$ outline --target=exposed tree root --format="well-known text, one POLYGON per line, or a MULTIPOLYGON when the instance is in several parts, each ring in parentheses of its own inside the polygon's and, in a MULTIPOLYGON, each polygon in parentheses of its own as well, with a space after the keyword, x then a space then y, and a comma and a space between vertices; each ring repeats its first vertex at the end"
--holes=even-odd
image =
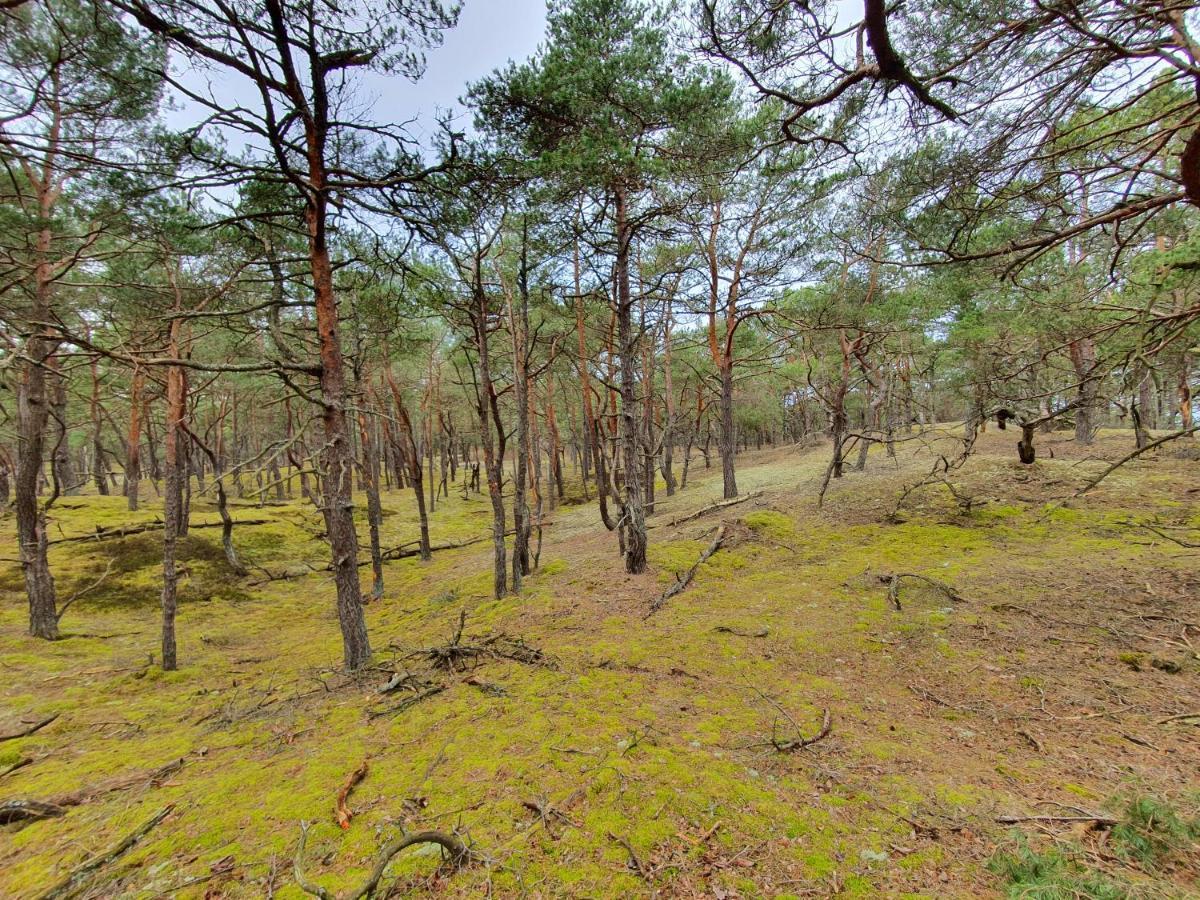
POLYGON ((700 566, 721 549, 726 535, 726 526, 723 522, 718 528, 714 540, 687 572, 681 578, 677 573, 675 582, 658 598, 652 603, 644 618, 648 618, 663 607, 670 599, 685 590, 695 576, 700 566))
POLYGON ((83 887, 89 883, 99 870, 111 863, 129 851, 170 814, 175 805, 171 804, 163 808, 150 819, 111 848, 103 853, 88 860, 76 868, 62 881, 38 897, 38 900, 61 900, 78 894, 83 887))
POLYGON ((420 844, 433 843, 442 847, 446 864, 453 870, 465 866, 476 858, 476 854, 455 835, 438 831, 423 831, 401 836, 384 847, 378 856, 371 874, 363 884, 349 893, 340 896, 319 885, 309 881, 303 872, 303 859, 309 827, 308 822, 302 822, 300 839, 295 856, 293 869, 296 882, 303 892, 320 900, 362 900, 373 895, 392 859, 406 848, 420 844))

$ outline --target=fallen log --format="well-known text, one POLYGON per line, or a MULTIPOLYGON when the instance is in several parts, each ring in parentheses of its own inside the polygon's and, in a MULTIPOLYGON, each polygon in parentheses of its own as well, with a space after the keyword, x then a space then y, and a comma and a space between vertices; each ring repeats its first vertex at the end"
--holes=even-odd
MULTIPOLYGON (((688 515, 663 524, 667 527, 674 527, 701 517, 715 511, 721 510, 762 496, 763 491, 756 491, 743 496, 718 502, 688 515)), ((658 523, 650 526, 651 528, 658 527, 658 523)))
POLYGON ((0 803, 0 825, 6 825, 20 822, 35 821, 65 815, 66 809, 54 803, 42 801, 23 799, 16 799, 0 803))
POLYGON ((695 576, 700 566, 720 550, 725 538, 726 526, 723 522, 718 528, 714 540, 682 578, 676 575, 676 582, 669 587, 663 594, 652 603, 644 618, 648 618, 663 607, 671 598, 680 593, 688 586, 695 576))

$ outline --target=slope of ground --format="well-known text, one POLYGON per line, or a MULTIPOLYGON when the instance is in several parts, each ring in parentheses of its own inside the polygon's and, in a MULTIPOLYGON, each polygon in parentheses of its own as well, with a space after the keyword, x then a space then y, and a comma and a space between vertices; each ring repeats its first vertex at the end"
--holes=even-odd
MULTIPOLYGON (((897 499, 957 443, 930 433, 832 484, 821 509, 815 503, 828 448, 766 450, 739 459, 739 485, 752 499, 672 525, 720 498, 720 470, 694 469, 688 490, 660 501, 651 525, 651 574, 626 577, 592 505, 565 506, 552 515, 537 571, 521 595, 491 601, 488 542, 387 564, 385 597, 367 608, 378 667, 353 680, 339 671, 340 647, 329 584, 318 515, 302 503, 237 507, 236 518, 267 520, 234 533, 254 572, 245 580, 227 574, 216 529, 194 529, 187 541, 188 581, 179 618, 181 671, 156 668, 158 548, 154 534, 54 546, 51 559, 64 597, 98 582, 64 614, 64 640, 49 644, 24 636, 25 610, 10 513, 3 520, 6 565, 0 569, 0 736, 58 714, 36 733, 0 743, 0 804, 22 798, 56 803, 62 815, 0 827, 0 896, 36 898, 166 808, 171 811, 135 845, 88 874, 78 897, 303 897, 291 872, 303 821, 310 822, 303 871, 333 892, 361 884, 383 844, 405 829, 456 832, 474 849, 471 863, 452 872, 428 843, 399 855, 382 882, 400 895, 571 897, 1034 896, 1190 896, 1196 891, 1200 682, 1197 550, 1200 466, 1171 448, 1130 463, 1083 497, 1061 502, 1128 449, 1128 435, 1112 433, 1085 451, 1054 435, 1042 439, 1035 467, 1017 464, 1009 433, 984 435, 975 458, 952 474, 953 491, 936 482, 897 499), (649 604, 706 549, 722 521, 727 542, 655 616, 649 604), (335 823, 335 796, 364 761, 367 773, 349 795, 350 827, 335 823), (466 614, 460 643, 480 649, 437 664, 421 649, 448 645, 466 614), (1058 821, 997 822, 1005 816, 1092 817, 1121 819, 1115 827, 1058 821)), ((65 497, 52 514, 56 538, 155 518, 155 509, 131 515, 120 498, 65 497)), ((461 543, 487 533, 487 500, 455 490, 433 515, 433 543, 461 543)), ((386 494, 385 547, 416 537, 410 493, 386 494)), ((216 521, 197 498, 193 522, 216 521)))

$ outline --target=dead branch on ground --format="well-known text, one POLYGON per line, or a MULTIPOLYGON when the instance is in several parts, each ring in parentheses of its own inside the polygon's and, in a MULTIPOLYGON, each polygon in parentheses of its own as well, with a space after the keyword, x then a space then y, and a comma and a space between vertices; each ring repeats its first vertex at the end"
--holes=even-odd
POLYGON ((908 578, 919 580, 937 589, 951 601, 963 603, 969 602, 963 597, 949 584, 917 573, 896 573, 892 574, 882 574, 878 576, 880 582, 888 586, 888 602, 895 611, 901 611, 901 605, 899 596, 902 580, 908 578))
POLYGON ((37 820, 64 815, 68 809, 82 805, 105 795, 144 785, 157 785, 183 767, 185 761, 181 758, 151 771, 141 771, 107 780, 70 792, 52 797, 46 800, 16 799, 0 804, 0 824, 10 824, 37 820))
MULTIPOLYGON (((727 508, 762 496, 763 491, 755 491, 743 496, 721 501, 701 509, 688 515, 663 524, 667 527, 674 527, 701 517, 709 513, 727 508)), ((658 525, 651 525, 651 529, 658 525)))
POLYGON ((34 734, 53 722, 60 716, 56 713, 25 728, 17 731, 5 734, 0 734, 0 742, 21 738, 34 734))
POLYGON ((758 638, 766 637, 769 633, 769 629, 765 626, 752 632, 743 630, 733 627, 722 625, 714 627, 714 632, 731 634, 736 636, 758 638))
POLYGON ((1058 816, 1048 815, 1004 815, 996 818, 996 822, 1003 824, 1016 824, 1030 822, 1047 824, 1052 823, 1091 823, 1099 827, 1109 827, 1119 824, 1119 819, 1098 815, 1058 816))
MULTIPOLYGON (((82 543, 129 537, 148 532, 165 529, 165 524, 161 520, 135 525, 106 527, 98 524, 94 532, 81 535, 70 536, 48 541, 47 545, 57 545, 69 543, 82 543)), ((252 526, 272 524, 274 520, 266 519, 247 519, 232 521, 235 526, 252 526)), ((225 527, 223 522, 189 523, 189 530, 225 527)))
POLYGON ((350 774, 337 795, 335 810, 335 815, 338 825, 344 830, 349 829, 353 814, 347 804, 349 795, 356 785, 366 777, 368 770, 368 764, 365 759, 360 766, 350 774))
POLYGON ((1149 443, 1132 451, 1110 465, 1098 475, 1091 479, 1082 487, 1073 494, 1070 499, 1075 499, 1092 490, 1117 469, 1145 453, 1171 441, 1190 435, 1200 430, 1200 425, 1177 431, 1149 443))
POLYGON ((670 599, 685 590, 695 576, 700 566, 721 549, 726 533, 726 526, 723 522, 718 528, 714 540, 687 572, 681 578, 676 572, 676 581, 658 598, 652 603, 644 618, 648 618, 663 607, 670 599))
POLYGON ((60 900, 74 895, 94 877, 99 870, 116 860, 134 847, 172 812, 175 804, 169 804, 107 851, 88 860, 76 868, 63 880, 46 892, 39 896, 38 900, 60 900))
MULTIPOLYGON (((391 860, 406 848, 420 844, 432 843, 440 846, 444 854, 444 860, 452 871, 468 864, 478 856, 455 835, 438 831, 422 831, 401 836, 384 847, 378 856, 372 872, 361 886, 340 898, 340 900, 362 900, 373 895, 391 860)), ((301 822, 301 834, 293 864, 294 877, 299 888, 307 894, 322 900, 339 900, 339 896, 325 888, 309 881, 303 873, 303 858, 310 823, 301 822)))
POLYGON ((822 723, 819 731, 813 737, 805 737, 801 732, 793 719, 785 713, 786 717, 795 730, 796 738, 780 740, 777 731, 778 719, 773 725, 771 741, 772 746, 779 752, 788 753, 811 746, 827 737, 831 732, 832 719, 830 710, 826 708, 823 712, 822 723))

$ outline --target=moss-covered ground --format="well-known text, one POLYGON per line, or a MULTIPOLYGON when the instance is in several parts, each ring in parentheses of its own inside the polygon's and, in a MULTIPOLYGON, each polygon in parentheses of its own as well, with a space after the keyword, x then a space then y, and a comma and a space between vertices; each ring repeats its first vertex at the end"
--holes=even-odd
MULTIPOLYGON (((687 490, 657 500, 647 575, 627 576, 592 504, 567 505, 549 514, 539 568, 518 596, 490 599, 490 543, 387 563, 385 594, 366 613, 379 667, 356 679, 344 675, 330 580, 319 515, 304 502, 235 508, 236 518, 269 520, 234 532, 251 577, 229 575, 215 529, 194 529, 184 545, 187 574, 179 620, 180 671, 157 668, 159 547, 155 534, 53 546, 50 559, 63 597, 108 576, 66 611, 60 642, 30 639, 10 512, 0 520, 0 735, 56 713, 60 717, 33 735, 0 743, 0 801, 95 793, 57 818, 0 828, 0 897, 32 898, 171 803, 174 809, 143 841, 99 872, 83 897, 301 897, 291 871, 302 820, 312 823, 304 867, 310 877, 337 891, 361 882, 381 845, 404 829, 457 830, 478 853, 472 865, 450 873, 430 846, 400 855, 384 880, 400 895, 587 897, 991 896, 1019 890, 1029 857, 1071 860, 1073 884, 1117 885, 1118 896, 1196 896, 1195 832, 1153 858, 1117 852, 1111 830, 1055 821, 1000 825, 998 817, 1108 815, 1150 801, 1192 823, 1200 800, 1200 718, 1200 628, 1198 555, 1200 464, 1169 449, 1129 464, 1082 498, 1063 500, 1129 447, 1127 434, 1107 433, 1087 451, 1050 435, 1035 467, 1018 465, 1008 434, 986 434, 976 457, 952 477, 958 499, 940 483, 917 490, 897 512, 899 492, 927 472, 941 447, 932 439, 899 444, 897 460, 872 452, 867 470, 834 482, 821 509, 815 503, 827 448, 750 452, 739 459, 739 487, 761 496, 674 527, 668 524, 719 499, 721 474, 697 461, 687 490), (547 653, 553 666, 490 657, 462 672, 433 672, 411 651, 447 642, 465 609, 467 640, 503 632, 547 653), (662 611, 646 619, 649 603, 701 553, 720 520, 730 522, 730 541, 662 611), (378 694, 390 671, 405 669, 446 689, 394 715, 368 715, 403 698, 378 694), (354 819, 346 831, 334 823, 335 795, 364 759, 369 773, 349 797, 354 819), (889 606, 886 576, 912 572, 951 586, 964 603, 921 579, 901 579, 898 611, 889 606), (817 734, 827 709, 832 729, 822 741, 784 754, 772 744, 817 734), (156 778, 126 779, 179 760, 183 767, 156 778)), ((155 519, 159 505, 147 483, 144 512, 128 513, 121 497, 68 496, 52 510, 52 538, 155 519)), ((489 504, 455 487, 431 517, 435 545, 486 536, 489 504)), ((411 493, 386 493, 383 545, 396 546, 417 536, 411 493)), ((192 522, 216 522, 215 510, 198 494, 192 522)))

